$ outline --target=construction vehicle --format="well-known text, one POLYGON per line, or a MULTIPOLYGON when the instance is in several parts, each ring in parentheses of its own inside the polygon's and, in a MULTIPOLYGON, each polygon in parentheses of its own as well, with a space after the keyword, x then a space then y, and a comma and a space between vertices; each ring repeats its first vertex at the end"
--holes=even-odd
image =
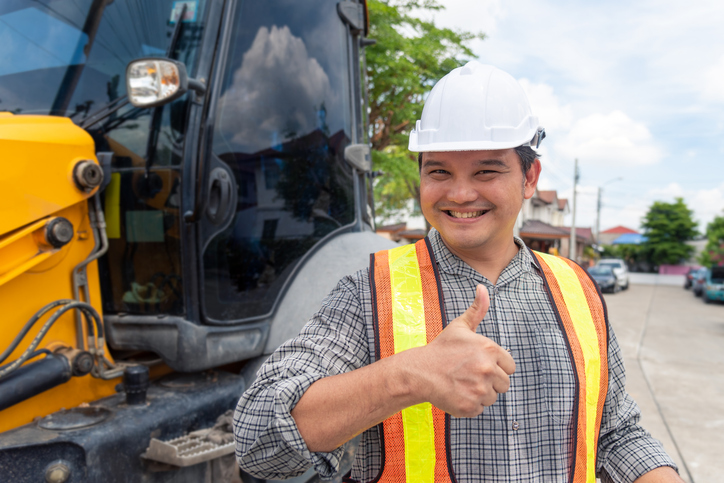
POLYGON ((0 3, 0 157, 0 325, 0 480, 15 482, 207 482, 252 480, 238 472, 228 434, 214 440, 209 434, 223 430, 216 420, 235 405, 262 362, 280 344, 297 333, 342 276, 367 265, 368 255, 391 244, 372 232, 370 159, 365 129, 362 62, 367 20, 364 0, 266 0, 260 3, 240 0, 11 0, 0 3))

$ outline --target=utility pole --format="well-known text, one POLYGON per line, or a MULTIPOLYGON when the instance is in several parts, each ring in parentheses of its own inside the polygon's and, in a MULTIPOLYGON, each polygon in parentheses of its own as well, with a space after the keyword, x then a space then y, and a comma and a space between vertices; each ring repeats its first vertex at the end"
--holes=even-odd
POLYGON ((576 261, 576 208, 577 204, 576 199, 576 194, 577 184, 579 179, 578 160, 576 157, 574 164, 574 173, 573 196, 572 220, 570 233, 569 252, 569 259, 576 261))
POLYGON ((602 190, 600 186, 598 187, 597 206, 596 231, 596 244, 600 246, 600 223, 601 201, 601 192, 602 190))
POLYGON ((598 187, 597 211, 596 226, 596 244, 600 246, 600 223, 601 203, 601 199, 602 187, 610 183, 623 180, 623 177, 618 177, 607 181, 598 187))

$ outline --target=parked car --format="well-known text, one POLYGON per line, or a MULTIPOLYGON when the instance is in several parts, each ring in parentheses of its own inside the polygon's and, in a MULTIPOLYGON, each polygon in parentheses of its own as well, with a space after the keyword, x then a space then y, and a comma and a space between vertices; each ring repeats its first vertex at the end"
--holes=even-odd
POLYGON ((684 288, 687 289, 692 288, 693 284, 694 274, 702 267, 698 267, 694 266, 692 268, 691 266, 685 276, 684 288))
POLYGON ((710 303, 713 301, 724 301, 724 267, 715 266, 706 271, 706 275, 704 289, 702 296, 705 303, 710 303))
POLYGON ((622 287, 620 281, 616 276, 612 267, 608 266, 596 266, 588 268, 588 272, 596 283, 598 284, 602 292, 606 292, 617 293, 622 287))
POLYGON ((617 280, 620 287, 625 290, 629 287, 629 271, 625 261, 621 259, 608 258, 606 259, 602 259, 595 265, 598 267, 608 267, 612 268, 617 280))
POLYGON ((692 277, 692 290, 694 295, 698 297, 702 295, 706 281, 706 277, 708 269, 704 268, 700 268, 696 271, 695 271, 692 277))

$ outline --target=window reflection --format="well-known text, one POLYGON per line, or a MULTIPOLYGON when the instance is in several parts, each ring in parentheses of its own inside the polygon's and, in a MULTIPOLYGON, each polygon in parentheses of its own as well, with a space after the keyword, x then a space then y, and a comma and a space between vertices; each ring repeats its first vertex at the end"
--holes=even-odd
POLYGON ((352 173, 343 159, 343 150, 350 143, 349 98, 345 30, 336 12, 336 2, 321 0, 302 2, 277 0, 264 2, 244 2, 238 10, 232 43, 233 49, 219 103, 213 141, 213 152, 234 171, 238 189, 237 215, 230 227, 211 241, 204 254, 205 293, 204 304, 207 317, 218 320, 237 320, 268 313, 298 260, 328 233, 353 221, 352 173))

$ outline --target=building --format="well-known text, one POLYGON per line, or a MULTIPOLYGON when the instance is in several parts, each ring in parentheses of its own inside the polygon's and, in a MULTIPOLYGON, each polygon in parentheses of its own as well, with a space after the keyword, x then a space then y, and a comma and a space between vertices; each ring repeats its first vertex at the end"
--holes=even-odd
POLYGON ((624 234, 640 234, 637 231, 624 226, 619 225, 601 232, 599 236, 598 243, 600 245, 610 245, 615 240, 624 234))

